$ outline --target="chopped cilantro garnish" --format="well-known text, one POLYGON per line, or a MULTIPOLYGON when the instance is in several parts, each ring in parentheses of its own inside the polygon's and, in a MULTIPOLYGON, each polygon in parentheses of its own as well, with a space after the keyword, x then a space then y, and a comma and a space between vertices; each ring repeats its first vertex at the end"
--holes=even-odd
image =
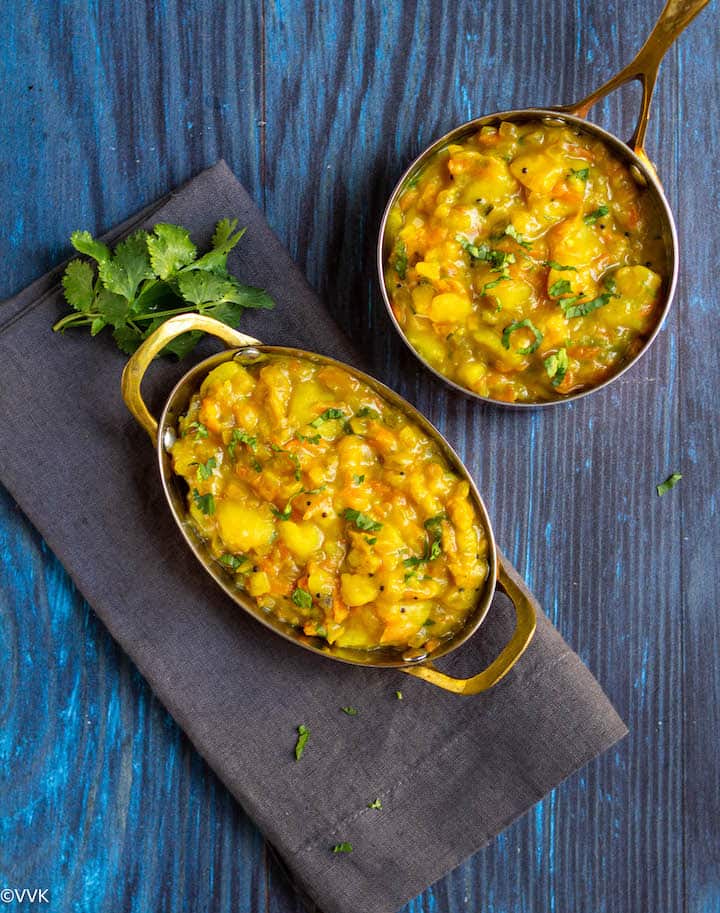
POLYGON ((296 432, 296 437, 298 441, 313 444, 318 444, 321 439, 321 435, 317 434, 310 436, 306 436, 300 433, 301 432, 296 432))
POLYGON ((302 756, 309 737, 309 731, 305 725, 301 724, 297 728, 298 737, 296 743, 294 752, 296 761, 299 761, 302 756))
POLYGON ((332 852, 336 854, 343 853, 350 853, 353 851, 353 847, 351 843, 347 842, 342 842, 334 846, 332 852))
POLYGON ((353 480, 356 485, 361 485, 365 480, 365 475, 363 474, 361 475, 355 475, 353 476, 353 480))
POLYGON ((403 695, 402 691, 398 690, 395 693, 397 699, 399 700, 403 700, 403 695))
POLYGON ((195 440, 204 439, 208 437, 208 430, 205 425, 196 421, 192 421, 187 427, 185 434, 192 432, 195 432, 195 440))
POLYGON ((271 512, 279 519, 284 521, 289 519, 291 515, 292 511, 292 505, 291 500, 286 503, 285 507, 281 510, 274 505, 271 505, 271 512))
POLYGON ((587 181, 589 174, 589 167, 585 167, 580 169, 571 169, 569 173, 569 177, 574 177, 582 181, 587 181))
POLYGON ((244 564, 249 561, 248 557, 244 555, 237 555, 226 553, 219 557, 219 562, 231 569, 236 570, 244 564))
POLYGON ((249 434, 241 429, 235 428, 232 432, 231 438, 228 444, 228 451, 233 461, 235 460, 236 447, 238 443, 244 443, 253 451, 257 445, 257 437, 249 435, 249 434))
POLYGON ((368 808, 373 809, 381 810, 383 808, 381 800, 377 797, 374 801, 368 804, 368 808))
POLYGON ((459 234, 456 239, 466 253, 468 253, 472 261, 481 261, 489 263, 492 271, 504 271, 507 265, 516 262, 515 254, 493 249, 485 244, 475 245, 459 234))
POLYGON ((355 524, 358 529, 369 532, 373 532, 381 529, 383 524, 376 521, 361 512, 351 508, 346 508, 343 513, 343 518, 355 524))
POLYGON ((556 298, 560 297, 571 292, 571 285, 569 281, 561 278, 552 284, 549 289, 549 295, 556 298))
POLYGON ((535 341, 529 346, 520 348, 516 351, 520 354, 531 354, 536 351, 543 339, 543 335, 528 318, 521 321, 516 321, 507 326, 504 330, 502 336, 502 344, 506 349, 510 349, 510 335, 517 330, 524 328, 528 329, 535 335, 535 341))
POLYGON ((317 428, 326 421, 345 418, 345 414, 342 409, 334 408, 329 408, 320 415, 310 422, 310 427, 317 428))
POLYGON ((548 376, 551 380, 552 385, 556 387, 560 385, 564 378, 568 367, 568 358, 566 349, 563 347, 558 350, 558 352, 547 357, 544 361, 544 363, 548 376))
POLYGON ((377 537, 365 537, 365 541, 370 545, 374 545, 377 541, 377 537))
POLYGON ((515 228, 511 223, 505 228, 504 234, 512 238, 517 243, 524 248, 528 249, 532 247, 531 242, 524 240, 524 238, 515 228))
POLYGON ((405 280, 407 271, 408 263, 407 249, 405 243, 402 239, 398 239, 395 249, 395 259, 394 263, 396 272, 401 280, 405 280))
POLYGON ((481 290, 481 294, 485 294, 492 289, 498 286, 502 281, 506 281, 510 279, 509 275, 505 274, 492 281, 485 283, 481 290))
POLYGON ((618 297, 611 292, 605 292, 594 299, 585 301, 575 304, 580 298, 570 298, 558 301, 564 313, 567 318, 572 318, 584 316, 601 307, 606 306, 612 297, 618 297))
POLYGON ((196 506, 205 514, 210 516, 215 513, 215 503, 213 494, 211 493, 200 495, 197 489, 193 489, 193 498, 196 506))
POLYGON ((358 715, 358 710, 351 706, 341 707, 341 709, 344 713, 350 716, 358 715))
POLYGON ((542 261, 542 265, 546 266, 554 270, 559 271, 577 271, 577 267, 572 266, 568 265, 564 265, 554 260, 545 260, 547 261, 542 261))
POLYGON ((380 416, 379 412, 373 408, 368 406, 363 406, 357 411, 356 416, 359 418, 367 418, 378 419, 380 416))
POLYGON ((304 608, 312 608, 312 595, 307 590, 297 587, 292 594, 292 602, 299 607, 304 608))
POLYGON ((656 486, 657 495, 662 496, 676 486, 683 476, 680 473, 674 472, 662 483, 656 486))
POLYGON ((599 219, 609 214, 609 209, 607 205, 603 204, 595 210, 585 215, 583 219, 587 225, 594 224, 599 219))
POLYGON ((204 463, 197 463, 197 475, 198 479, 206 481, 213 475, 213 471, 217 464, 216 457, 211 457, 204 463))

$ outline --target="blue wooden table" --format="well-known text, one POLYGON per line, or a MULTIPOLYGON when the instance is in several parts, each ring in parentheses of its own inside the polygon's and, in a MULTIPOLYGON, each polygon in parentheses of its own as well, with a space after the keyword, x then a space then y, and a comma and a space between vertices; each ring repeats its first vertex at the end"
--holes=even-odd
MULTIPOLYGON (((487 499, 500 544, 525 575, 563 634, 593 671, 630 727, 630 737, 565 783, 488 848, 406 907, 405 913, 717 913, 720 909, 720 677, 718 485, 720 353, 717 297, 719 184, 716 173, 719 86, 717 10, 711 6, 694 22, 663 64, 647 143, 677 215, 683 254, 679 292, 668 322, 649 355, 610 389, 559 410, 518 414, 471 404, 428 378, 395 338, 374 334, 380 304, 372 266, 375 235, 384 200, 402 169, 430 140, 464 119, 494 110, 575 100, 615 72, 641 43, 660 9, 659 0, 644 4, 602 0, 484 0, 376 2, 367 0, 153 0, 11 0, 4 4, 0 72, 1 295, 9 295, 67 255, 72 229, 103 230, 224 156, 339 320, 372 358, 375 372, 414 401, 443 429, 449 416, 464 419, 465 436, 456 442, 487 499), (654 486, 676 469, 684 475, 678 488, 658 499, 654 486), (525 466, 510 490, 502 468, 511 461, 525 466)), ((48 888, 53 911, 290 913, 302 908, 253 826, 189 745, 8 495, 0 491, 0 887, 48 888)), ((631 133, 639 93, 629 88, 609 98, 594 116, 623 137, 631 133)))

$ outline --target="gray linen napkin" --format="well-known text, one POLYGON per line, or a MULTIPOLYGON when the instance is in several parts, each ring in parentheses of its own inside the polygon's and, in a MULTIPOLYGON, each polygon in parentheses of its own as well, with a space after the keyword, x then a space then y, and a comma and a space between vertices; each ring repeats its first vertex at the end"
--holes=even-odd
MULTIPOLYGON (((202 755, 280 853, 296 882, 327 913, 391 913, 486 843, 567 776, 627 733, 595 680, 541 611, 534 643, 507 678, 487 694, 466 698, 450 695, 395 671, 352 668, 302 651, 261 627, 226 598, 190 556, 164 502, 151 444, 126 411, 118 390, 123 358, 102 335, 91 343, 85 334, 56 337, 49 328, 63 308, 57 269, 0 307, 0 479, 58 556, 78 587, 202 755), (296 727, 303 722, 312 734, 300 763, 293 759, 296 727), (334 843, 352 842, 352 854, 333 855, 334 843), (339 710, 346 704, 359 709, 352 718, 339 710), (367 808, 378 797, 383 810, 367 808)), ((222 162, 111 233, 111 240, 138 225, 166 221, 186 225, 200 244, 207 242, 217 218, 236 217, 249 228, 230 265, 245 281, 267 288, 277 301, 276 311, 244 314, 242 329, 268 342, 316 349, 353 363, 359 359, 233 175, 222 162)), ((495 656, 512 631, 513 615, 508 600, 499 594, 477 636, 442 664, 453 674, 471 675, 495 656)), ((157 409, 184 368, 167 362, 153 366, 146 383, 148 400, 157 409)), ((215 346, 206 341, 203 356, 215 346)))

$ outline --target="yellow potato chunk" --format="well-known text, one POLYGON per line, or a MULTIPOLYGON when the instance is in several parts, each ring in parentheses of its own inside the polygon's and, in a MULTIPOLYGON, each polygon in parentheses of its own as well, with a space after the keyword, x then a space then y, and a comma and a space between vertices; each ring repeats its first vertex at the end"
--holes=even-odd
POLYGON ((510 163, 510 171, 515 178, 532 191, 546 193, 551 190, 563 174, 564 168, 563 163, 558 161, 543 153, 528 153, 517 157, 510 163))
POLYGON ((273 537, 274 531, 274 524, 273 517, 268 504, 256 508, 232 501, 219 501, 216 507, 217 521, 220 535, 228 550, 232 552, 245 552, 251 549, 261 549, 269 545, 273 537))
POLYGON ((289 520, 281 523, 279 535, 290 551, 301 561, 305 562, 322 546, 324 538, 323 532, 314 523, 306 521, 296 522, 289 520))
POLYGON ((343 601, 350 606, 360 606, 371 602, 376 599, 379 591, 378 585, 374 581, 374 579, 366 575, 345 573, 341 575, 341 589, 343 601))
POLYGON ((301 426, 310 423, 318 414, 318 404, 334 402, 335 398, 333 392, 314 380, 308 380, 297 383, 290 398, 289 413, 290 420, 301 426))
POLYGON ((638 265, 618 269, 613 276, 616 291, 620 297, 611 299, 603 309, 602 317, 605 322, 617 327, 624 327, 640 332, 646 331, 652 318, 653 307, 657 299, 662 280, 658 274, 646 267, 638 265))
POLYGON ((450 323, 460 321, 469 315, 472 310, 472 304, 470 300, 467 296, 454 293, 443 293, 435 296, 432 300, 428 311, 428 315, 433 322, 440 323, 450 323))
POLYGON ((260 571, 248 575, 247 584, 246 584, 249 594, 255 597, 269 593, 271 588, 269 578, 266 572, 260 571))

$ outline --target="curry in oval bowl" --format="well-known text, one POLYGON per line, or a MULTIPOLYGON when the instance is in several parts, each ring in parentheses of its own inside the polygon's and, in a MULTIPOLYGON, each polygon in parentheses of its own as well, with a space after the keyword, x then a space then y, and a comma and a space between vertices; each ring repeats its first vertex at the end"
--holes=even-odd
POLYGON ((338 367, 318 364, 307 358, 268 353, 255 363, 224 362, 211 371, 179 420, 177 438, 171 449, 174 472, 186 481, 189 520, 217 560, 264 612, 337 646, 365 650, 385 648, 433 650, 464 627, 489 574, 489 540, 470 495, 468 482, 456 475, 437 446, 420 427, 356 377, 338 367))
POLYGON ((439 149, 402 190, 389 213, 386 232, 385 284, 392 310, 409 343, 432 368, 463 388, 497 401, 526 403, 545 402, 597 386, 621 369, 642 347, 660 315, 662 281, 666 278, 665 247, 657 231, 658 219, 650 201, 623 164, 602 141, 566 125, 503 121, 497 126, 485 126, 462 141, 439 149))

